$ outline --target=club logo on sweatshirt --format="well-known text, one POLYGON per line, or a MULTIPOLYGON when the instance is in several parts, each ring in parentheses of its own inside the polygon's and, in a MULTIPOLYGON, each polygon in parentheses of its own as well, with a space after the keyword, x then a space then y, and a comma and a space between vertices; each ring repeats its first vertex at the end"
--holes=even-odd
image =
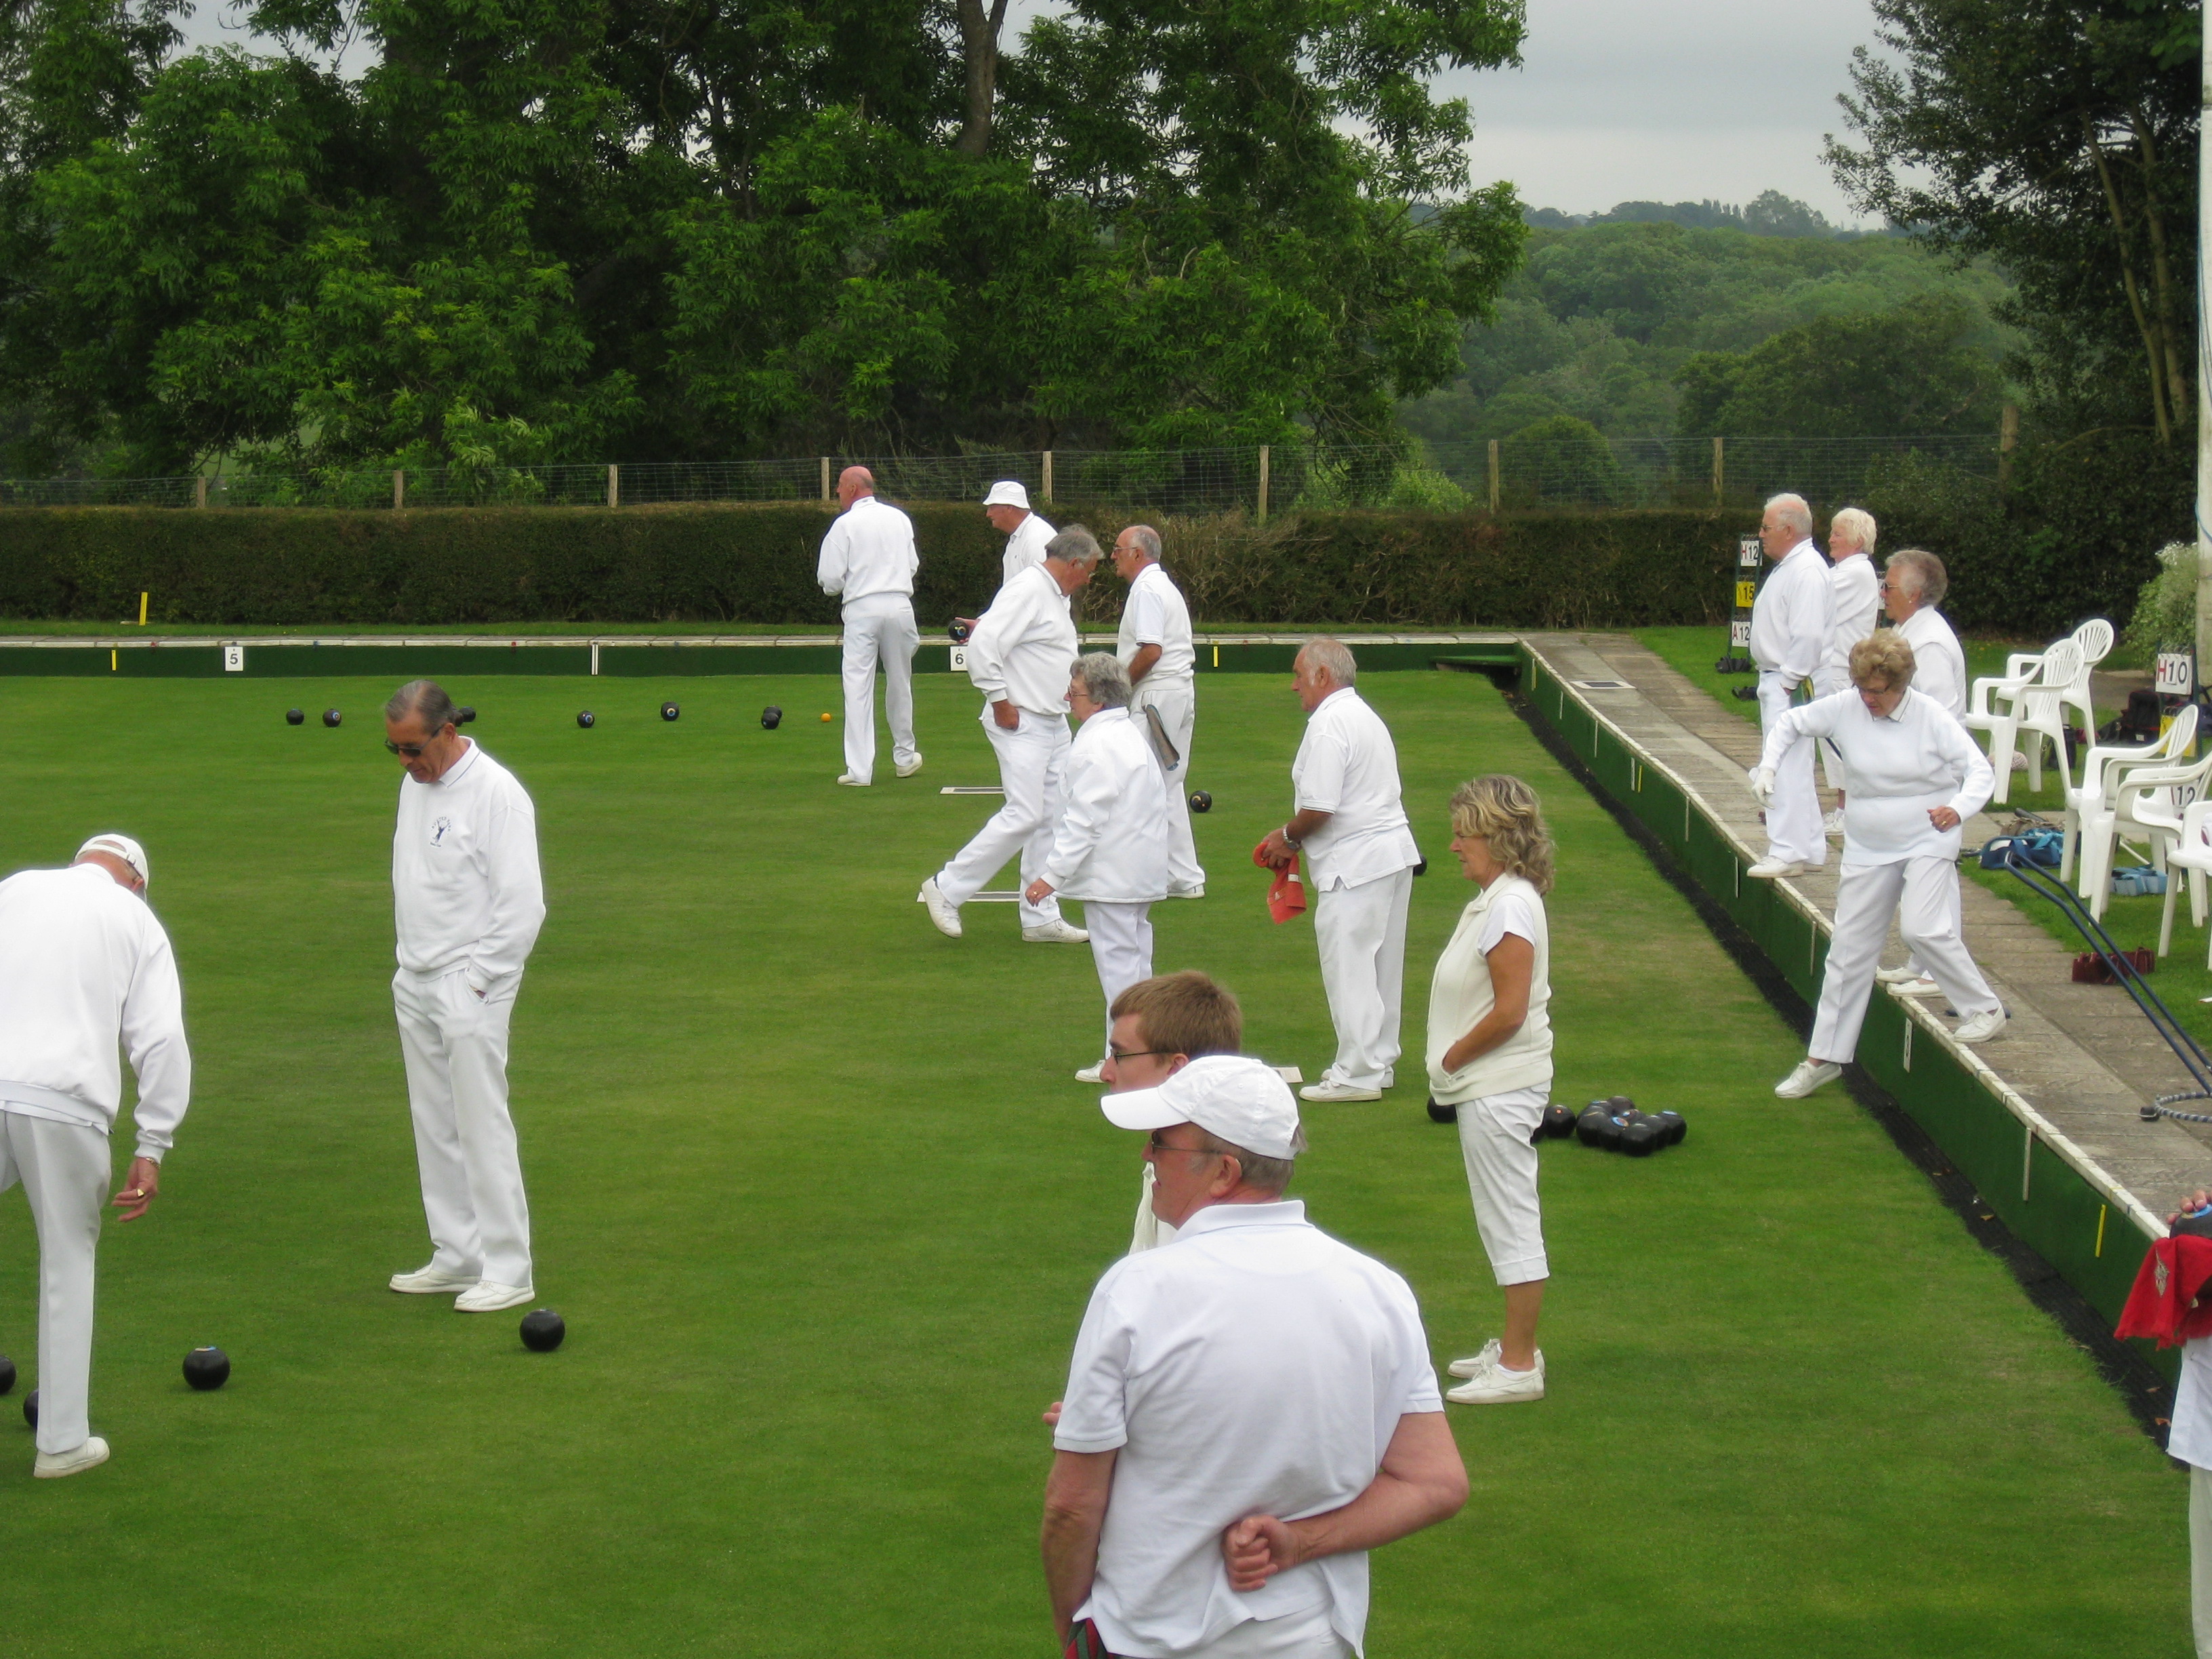
POLYGON ((434 847, 441 847, 443 839, 453 828, 453 822, 450 817, 441 817, 434 823, 430 843, 434 847))

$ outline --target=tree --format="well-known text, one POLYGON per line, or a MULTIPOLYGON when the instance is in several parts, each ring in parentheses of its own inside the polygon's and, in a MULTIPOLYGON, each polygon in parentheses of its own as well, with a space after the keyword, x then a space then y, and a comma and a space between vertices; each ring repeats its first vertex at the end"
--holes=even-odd
POLYGON ((2017 278, 2020 299, 2004 315, 2030 337, 2020 370, 2050 419, 2060 425, 2148 422, 2164 443, 2193 424, 2195 392, 2189 361, 2194 320, 2197 7, 2169 0, 1875 0, 1879 39, 1900 63, 1854 54, 1854 95, 1843 99, 1848 126, 1863 137, 1863 149, 1830 140, 1826 157, 1856 208, 1911 227, 1933 246, 1964 256, 1991 255, 2017 278))

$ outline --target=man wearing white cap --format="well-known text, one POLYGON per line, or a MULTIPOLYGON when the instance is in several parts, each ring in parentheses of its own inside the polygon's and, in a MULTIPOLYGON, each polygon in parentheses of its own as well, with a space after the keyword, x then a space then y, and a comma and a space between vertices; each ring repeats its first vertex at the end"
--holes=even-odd
POLYGON ((526 961, 545 916, 532 799, 513 775, 456 729, 454 706, 436 683, 421 679, 403 686, 386 705, 386 746, 404 765, 392 861, 398 968, 393 983, 426 1217, 434 1255, 422 1268, 392 1276, 390 1289, 407 1294, 455 1294, 459 1311, 493 1311, 520 1305, 534 1297, 529 1217, 506 1077, 510 1020, 526 961))
POLYGON ((912 522, 902 511, 877 499, 872 475, 863 466, 844 468, 836 485, 842 510, 822 541, 817 575, 824 593, 841 598, 842 673, 845 698, 844 771, 836 781, 849 787, 870 787, 876 757, 874 682, 879 661, 885 680, 885 712, 891 732, 896 772, 902 779, 921 771, 924 761, 915 739, 911 663, 919 639, 911 599, 918 561, 912 522))
POLYGON ((127 1053, 138 1085, 135 1158, 113 1202, 126 1223, 143 1214, 158 1192, 160 1164, 187 1108, 191 1076, 177 969, 167 933, 143 901, 149 870, 144 849, 130 836, 105 833, 87 841, 69 868, 23 871, 0 883, 0 1191, 21 1183, 39 1239, 40 1304, 35 1476, 55 1479, 95 1467, 109 1456, 107 1442, 89 1433, 88 1403, 96 1249, 121 1090, 118 1046, 127 1053))
MULTIPOLYGON (((1115 657, 1098 652, 1078 659, 1066 697, 1079 726, 1064 765, 1060 812, 1048 856, 1024 896, 1030 904, 1063 896, 1084 902, 1085 923, 1108 1011, 1103 1035, 1110 1051, 1114 1003, 1126 988, 1152 976, 1152 904, 1167 896, 1170 840, 1166 784, 1151 746, 1130 719, 1131 689, 1127 672, 1115 657)), ((1103 1057, 1075 1075, 1079 1082, 1102 1082, 1103 1057)))
MULTIPOLYGON (((1022 887, 1033 884, 1051 849, 1059 810, 1062 770, 1071 742, 1066 718, 1067 688, 1079 647, 1067 599, 1090 580, 1102 555, 1095 538, 1079 525, 1052 538, 1045 562, 1024 571, 1006 585, 977 623, 968 647, 968 674, 986 701, 981 720, 999 761, 1006 803, 937 875, 923 884, 920 896, 933 923, 950 938, 962 936, 959 910, 1011 857, 1019 854, 1022 887)), ((1024 896, 1020 905, 1022 936, 1030 942, 1086 943, 1090 934, 1061 919, 1056 898, 1048 894, 1038 903, 1024 896)))
POLYGON ((1024 570, 1043 563, 1047 546, 1055 532, 1053 526, 1031 509, 1024 486, 1018 481, 1004 480, 994 483, 985 499, 986 515, 992 526, 1007 538, 1002 556, 1001 590, 1024 570))
POLYGON ((1155 1088, 1105 1096, 1101 1107, 1116 1127, 1148 1132, 1155 1211, 1178 1232, 1173 1244, 1124 1257, 1097 1285, 1077 1340, 1045 1501, 1042 1551, 1057 1631, 1073 1654, 1172 1655, 1177 1659, 1343 1659, 1361 1650, 1369 1601, 1367 1551, 1454 1515, 1468 1497, 1467 1474, 1446 1425, 1418 1305, 1401 1276, 1310 1225, 1301 1202, 1282 1197, 1304 1143, 1294 1101, 1272 1067, 1244 1056, 1198 1057, 1155 1088))
POLYGON ((1171 897, 1203 897, 1205 873, 1195 854, 1187 793, 1195 709, 1194 683, 1195 653, 1189 613, 1183 596, 1161 565, 1162 540, 1156 528, 1135 524, 1122 531, 1111 553, 1116 571, 1128 586, 1119 629, 1116 654, 1127 667, 1133 684, 1132 720, 1146 725, 1158 721, 1156 747, 1168 781, 1170 835, 1169 888, 1171 897))

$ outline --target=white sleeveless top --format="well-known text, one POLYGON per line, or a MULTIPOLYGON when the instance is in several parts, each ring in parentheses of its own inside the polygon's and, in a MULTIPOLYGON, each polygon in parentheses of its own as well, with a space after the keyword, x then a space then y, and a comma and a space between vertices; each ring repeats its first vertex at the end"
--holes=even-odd
POLYGON ((1457 1103, 1528 1087, 1548 1087, 1553 1079, 1553 1037, 1548 1015, 1548 927, 1541 895, 1527 878, 1510 873, 1502 875, 1467 906, 1435 969, 1430 1001, 1426 1056, 1431 1092, 1439 1103, 1457 1103), (1533 931, 1534 956, 1528 1015, 1521 1027, 1501 1045, 1450 1073, 1440 1070, 1444 1054, 1489 1013, 1495 1001, 1488 962, 1481 947, 1495 908, 1508 897, 1519 901, 1511 908, 1523 913, 1533 931))

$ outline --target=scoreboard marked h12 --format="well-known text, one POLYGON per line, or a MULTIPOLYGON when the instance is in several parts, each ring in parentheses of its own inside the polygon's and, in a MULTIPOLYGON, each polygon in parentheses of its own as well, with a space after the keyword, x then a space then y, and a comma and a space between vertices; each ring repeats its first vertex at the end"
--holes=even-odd
POLYGON ((1715 664, 1717 672, 1725 674, 1755 672, 1755 665, 1748 655, 1751 631, 1751 616, 1757 592, 1759 574, 1764 562, 1762 544, 1756 534, 1740 538, 1729 629, 1729 652, 1715 664))

